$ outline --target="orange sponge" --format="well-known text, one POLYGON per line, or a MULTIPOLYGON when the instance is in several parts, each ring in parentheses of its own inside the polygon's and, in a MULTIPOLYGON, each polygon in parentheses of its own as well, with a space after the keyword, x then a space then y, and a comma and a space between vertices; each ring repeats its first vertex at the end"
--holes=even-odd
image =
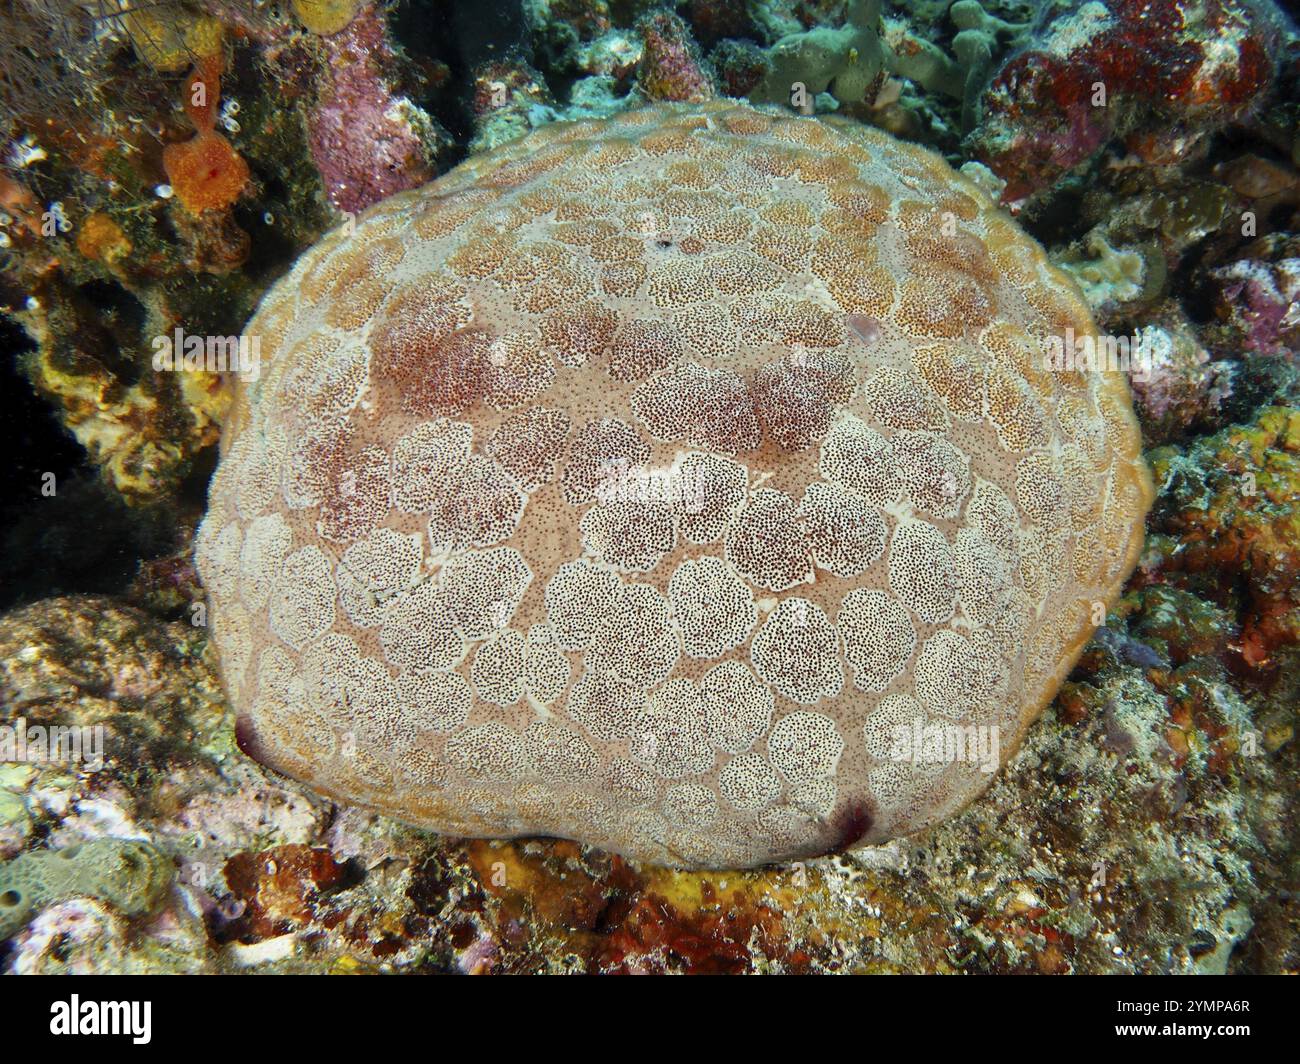
POLYGON ((214 130, 220 93, 221 56, 201 57, 186 81, 184 108, 196 130, 195 137, 185 142, 168 145, 163 152, 163 165, 175 193, 186 208, 196 214, 202 211, 224 208, 237 199, 247 184, 250 174, 248 166, 229 142, 214 130))
POLYGON ((168 145, 163 152, 163 165, 175 193, 185 207, 194 213, 228 206, 238 197, 248 183, 250 172, 246 163, 227 140, 216 132, 201 132, 188 141, 168 145))

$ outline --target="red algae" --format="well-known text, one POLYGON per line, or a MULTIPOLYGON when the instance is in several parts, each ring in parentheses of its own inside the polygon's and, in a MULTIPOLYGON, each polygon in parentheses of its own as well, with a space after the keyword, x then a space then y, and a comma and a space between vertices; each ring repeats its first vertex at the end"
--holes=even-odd
POLYGON ((1051 19, 1026 49, 1009 57, 995 74, 983 98, 984 119, 972 138, 976 154, 1007 183, 1003 199, 1012 204, 1049 187, 1069 170, 1093 157, 1112 137, 1119 136, 1139 155, 1149 150, 1154 133, 1161 152, 1168 153, 1170 123, 1187 124, 1176 139, 1184 155, 1208 131, 1246 116, 1265 98, 1275 76, 1281 40, 1277 11, 1267 0, 1115 0, 1104 9, 1094 4, 1076 4, 1051 19))

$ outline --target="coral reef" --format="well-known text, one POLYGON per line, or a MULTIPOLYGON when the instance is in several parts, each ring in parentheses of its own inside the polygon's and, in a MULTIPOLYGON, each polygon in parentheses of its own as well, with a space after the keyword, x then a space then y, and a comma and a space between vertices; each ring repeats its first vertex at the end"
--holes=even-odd
MULTIPOLYGON (((146 839, 178 865, 177 885, 131 934, 113 904, 78 898, 45 906, 0 951, 6 971, 460 972, 1122 972, 1293 971, 1300 967, 1297 854, 1295 672, 1273 669, 1280 685, 1243 694, 1234 688, 1237 604, 1215 605, 1159 579, 1164 570, 1153 566, 1150 583, 1123 599, 1051 709, 979 802, 924 837, 850 855, 746 872, 679 872, 637 865, 563 841, 458 842, 426 836, 354 808, 334 810, 246 758, 229 743, 233 723, 190 625, 169 625, 100 600, 64 599, 0 617, 6 703, 55 725, 97 721, 132 742, 113 749, 97 773, 62 764, 0 764, 0 859, 48 831, 54 850, 105 837, 146 839)), ((1265 460, 1279 421, 1270 413, 1258 453, 1265 460)))
POLYGON ((472 101, 475 135, 470 144, 470 151, 488 150, 523 135, 533 129, 553 121, 558 117, 553 98, 540 74, 523 62, 498 61, 484 65, 476 74, 472 101))
MULTIPOLYGON (((104 895, 44 896, 5 923, 0 969, 10 972, 1223 972, 1300 972, 1300 858, 1297 854, 1297 416, 1300 388, 1300 39, 1272 0, 998 0, 879 4, 857 0, 532 1, 485 6, 314 0, 269 5, 241 0, 0 0, 0 327, 6 402, 0 484, 0 751, 15 726, 103 728, 103 766, 35 758, 0 761, 0 873, 89 849, 146 846, 170 886, 147 911, 128 912, 104 895), (251 761, 211 666, 205 601, 189 552, 236 382, 221 371, 154 371, 155 342, 177 331, 217 341, 236 337, 271 284, 346 211, 355 211, 539 128, 634 110, 647 100, 715 93, 824 116, 832 111, 929 147, 1012 212, 1079 287, 1105 340, 1151 341, 1152 361, 1128 379, 1159 491, 1141 564, 1054 701, 980 800, 927 832, 853 854, 743 872, 691 873, 639 865, 568 841, 452 841, 325 799, 251 761), (217 205, 171 169, 164 158, 191 144, 216 151, 217 205), (197 108, 188 92, 205 65, 217 92, 197 108)), ((685 184, 635 230, 648 244, 684 235, 672 212, 685 184)))
POLYGON ((1132 302, 1147 293, 1151 270, 1146 260, 1140 252, 1130 248, 1116 248, 1111 245, 1103 232, 1092 230, 1082 241, 1084 254, 1063 256, 1057 260, 1062 268, 1073 277, 1093 311, 1103 316, 1114 312, 1118 307, 1132 302))
MULTIPOLYGON (((151 364, 156 340, 180 327, 195 334, 236 337, 266 283, 257 274, 267 266, 268 241, 253 253, 249 228, 277 228, 290 253, 320 233, 319 187, 252 181, 252 171, 270 156, 305 159, 302 142, 264 121, 269 103, 244 96, 244 128, 234 118, 248 67, 223 60, 219 34, 191 78, 170 84, 157 75, 136 89, 141 117, 84 107, 67 118, 18 116, 28 128, 21 157, 9 149, 2 234, 7 268, 0 278, 0 304, 23 324, 35 347, 29 354, 15 353, 38 389, 53 400, 66 427, 78 438, 107 482, 136 504, 170 504, 194 468, 197 456, 213 446, 229 393, 216 373, 154 374, 151 364)), ((310 172, 310 164, 286 162, 283 177, 310 172)))
POLYGON ((1030 27, 1027 23, 1010 22, 987 12, 978 0, 958 0, 948 9, 948 16, 956 31, 951 40, 952 58, 926 38, 917 35, 903 22, 895 20, 886 23, 887 59, 891 72, 910 79, 925 88, 943 93, 961 102, 961 130, 970 131, 978 117, 978 100, 988 81, 996 55, 1019 44, 1030 27))
POLYGON ((752 42, 727 39, 719 43, 712 52, 711 57, 722 94, 734 98, 750 97, 771 71, 771 63, 764 51, 752 42))
POLYGON ((713 73, 704 63, 685 22, 674 14, 661 11, 644 16, 636 26, 643 43, 642 57, 638 66, 637 85, 649 100, 690 103, 700 103, 716 97, 713 73))
MULTIPOLYGON (((875 0, 856 0, 848 13, 845 26, 834 29, 820 26, 783 37, 774 43, 768 53, 768 70, 762 81, 749 95, 757 103, 782 103, 796 106, 822 92, 830 92, 843 104, 861 104, 873 99, 883 77, 884 53, 878 29, 879 5, 875 0)), ((808 111, 812 105, 808 102, 800 110, 808 111)))
MULTIPOLYGON (((231 1, 124 8, 97 26, 62 20, 52 0, 20 0, 15 61, 58 66, 64 79, 24 78, 23 85, 48 84, 79 106, 69 113, 13 82, 5 97, 13 133, 3 187, 2 254, 13 262, 3 297, 39 345, 25 364, 109 481, 134 502, 173 499, 212 442, 228 396, 219 381, 198 374, 162 381, 149 372, 150 343, 176 326, 218 337, 236 334, 267 284, 324 226, 321 196, 334 208, 355 212, 397 190, 420 184, 455 156, 444 64, 418 66, 395 39, 386 9, 373 3, 312 3, 293 16, 231 1), (198 61, 220 64, 227 85, 177 127, 174 101, 194 85, 170 81, 198 61), (124 47, 151 76, 123 79, 124 47), (95 105, 107 91, 124 95, 127 112, 95 105), (86 56, 71 69, 58 65, 57 50, 86 56), (94 36, 93 45, 71 45, 68 34, 94 36), (195 272, 214 280, 189 284, 195 272)), ((952 152, 990 67, 1028 42, 1024 8, 962 0, 948 8, 884 13, 874 3, 749 7, 700 1, 675 14, 659 9, 629 11, 594 2, 529 4, 535 61, 512 53, 471 72, 469 151, 483 151, 556 119, 610 116, 645 98, 700 99, 718 90, 788 105, 798 83, 803 111, 840 111, 952 152)), ((1276 348, 1290 328, 1287 276, 1221 261, 1224 317, 1276 348)), ((1131 209, 1129 231, 1097 234, 1121 255, 1141 254, 1146 266, 1143 300, 1177 267, 1164 237, 1184 202, 1213 226, 1208 203, 1163 187, 1151 190, 1149 212, 1173 211, 1154 234, 1131 209)), ((1229 189, 1261 213, 1296 193, 1280 169, 1269 179, 1262 159, 1251 172, 1205 187, 1229 189)), ((1214 108, 1197 128, 1196 153, 1219 119, 1267 121, 1269 137, 1286 138, 1286 112, 1243 105, 1214 108)), ((1254 3, 1242 8, 1274 53, 1271 9, 1254 3)), ((1070 15, 1058 10, 1042 33, 1070 15)))
POLYGON ((1270 0, 1075 0, 1051 9, 1031 40, 998 68, 980 102, 981 121, 969 140, 972 152, 1008 182, 1003 200, 1014 205, 1051 187, 1069 171, 1090 162, 1110 140, 1121 137, 1132 152, 1161 165, 1186 157, 1203 138, 1225 123, 1246 117, 1267 95, 1277 71, 1283 36, 1283 17, 1270 0))
POLYGON ((1131 378, 1135 403, 1142 417, 1145 438, 1152 443, 1161 443, 1199 428, 1214 428, 1232 392, 1237 363, 1214 359, 1200 341, 1193 326, 1175 302, 1167 301, 1146 317, 1149 322, 1136 336, 1150 353, 1150 364, 1131 378))
POLYGON ((1300 637, 1300 590, 1297 552, 1300 548, 1300 417, 1292 408, 1266 407, 1247 425, 1235 426, 1199 441, 1185 455, 1161 450, 1151 453, 1156 477, 1167 485, 1155 515, 1169 540, 1157 539, 1151 549, 1160 551, 1164 570, 1183 574, 1183 584, 1210 602, 1227 601, 1241 619, 1234 650, 1251 669, 1280 668, 1279 649, 1292 648, 1300 637), (1218 577, 1223 571, 1238 574, 1240 585, 1226 586, 1218 577))
POLYGON ((1210 271, 1216 290, 1218 309, 1242 339, 1242 346, 1246 351, 1276 356, 1300 351, 1300 239, 1273 237, 1246 251, 1246 256, 1210 271), (1258 257, 1249 253, 1253 250, 1258 252, 1258 257))

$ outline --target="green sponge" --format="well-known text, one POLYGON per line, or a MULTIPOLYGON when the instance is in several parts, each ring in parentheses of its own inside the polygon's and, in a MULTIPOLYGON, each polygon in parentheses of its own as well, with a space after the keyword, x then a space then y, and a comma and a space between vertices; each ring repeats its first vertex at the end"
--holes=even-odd
POLYGON ((174 864, 152 844, 136 840, 103 838, 55 851, 29 851, 0 866, 0 941, 15 934, 43 907, 69 897, 88 896, 108 903, 126 915, 141 915, 153 911, 165 896, 174 876, 174 864))

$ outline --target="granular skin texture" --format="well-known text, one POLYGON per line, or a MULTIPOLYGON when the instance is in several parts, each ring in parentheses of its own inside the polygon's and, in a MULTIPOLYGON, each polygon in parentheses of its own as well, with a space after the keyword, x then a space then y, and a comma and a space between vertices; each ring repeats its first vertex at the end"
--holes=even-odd
POLYGON ((981 191, 931 153, 852 123, 769 113, 721 101, 652 107, 600 122, 554 125, 466 163, 428 186, 388 199, 308 252, 269 293, 246 331, 261 342, 261 374, 242 380, 197 546, 222 673, 246 751, 323 792, 444 833, 472 836, 560 835, 651 863, 742 868, 820 854, 920 831, 962 808, 988 784, 990 764, 911 757, 900 741, 954 726, 995 728, 1003 763, 1066 675, 1134 563, 1152 491, 1124 378, 1117 373, 1046 368, 1042 351, 1053 337, 1096 335, 1080 293, 981 191))

